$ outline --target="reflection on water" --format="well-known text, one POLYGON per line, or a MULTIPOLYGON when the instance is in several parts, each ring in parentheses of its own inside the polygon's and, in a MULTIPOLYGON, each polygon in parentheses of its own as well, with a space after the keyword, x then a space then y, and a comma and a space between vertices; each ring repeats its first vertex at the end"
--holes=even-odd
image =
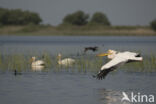
POLYGON ((44 66, 32 66, 32 70, 35 71, 42 71, 44 68, 44 66))
POLYGON ((130 104, 130 102, 124 101, 122 103, 121 99, 123 98, 122 92, 120 91, 109 90, 103 89, 99 89, 98 91, 99 93, 101 102, 103 102, 103 104, 130 104))

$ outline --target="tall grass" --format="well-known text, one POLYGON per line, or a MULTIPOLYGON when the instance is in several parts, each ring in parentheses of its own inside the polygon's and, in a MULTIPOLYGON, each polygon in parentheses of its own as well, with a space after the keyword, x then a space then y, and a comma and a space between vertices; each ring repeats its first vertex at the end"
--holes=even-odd
MULTIPOLYGON (((46 53, 45 53, 41 55, 36 55, 37 58, 43 60, 45 63, 45 68, 42 70, 45 71, 51 71, 49 70, 56 71, 67 71, 83 73, 92 72, 96 72, 100 70, 101 66, 109 61, 107 58, 98 57, 89 55, 84 56, 84 55, 77 57, 75 57, 76 63, 71 66, 62 66, 58 65, 57 61, 58 61, 56 56, 51 56, 50 54, 46 53)), ((9 55, 4 55, 0 54, 0 70, 7 71, 11 71, 17 69, 15 70, 22 71, 31 71, 31 65, 30 60, 32 56, 26 56, 21 54, 9 55)), ((129 63, 121 67, 120 69, 122 69, 126 71, 141 72, 152 72, 156 71, 156 57, 153 55, 148 56, 144 57, 144 61, 142 62, 137 62, 129 63)))

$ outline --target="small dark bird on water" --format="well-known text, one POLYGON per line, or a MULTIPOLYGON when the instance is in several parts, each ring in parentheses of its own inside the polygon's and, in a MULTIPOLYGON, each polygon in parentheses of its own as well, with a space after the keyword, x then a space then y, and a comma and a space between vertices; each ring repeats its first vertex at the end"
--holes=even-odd
POLYGON ((17 71, 15 68, 14 73, 15 77, 17 75, 22 75, 22 73, 17 71))
POLYGON ((85 47, 84 50, 85 53, 90 50, 94 52, 98 50, 98 47, 94 46, 96 47, 85 47))

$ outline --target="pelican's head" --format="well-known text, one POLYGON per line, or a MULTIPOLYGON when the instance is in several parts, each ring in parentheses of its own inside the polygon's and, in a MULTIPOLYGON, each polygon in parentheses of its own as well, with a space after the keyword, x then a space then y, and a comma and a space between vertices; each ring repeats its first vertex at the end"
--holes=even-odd
POLYGON ((117 51, 109 49, 107 52, 108 53, 103 53, 96 55, 99 56, 106 56, 110 59, 113 59, 117 53, 117 51))
POLYGON ((32 62, 36 60, 36 58, 37 57, 33 56, 30 61, 32 62))
POLYGON ((59 60, 60 60, 62 56, 60 52, 57 57, 59 60))

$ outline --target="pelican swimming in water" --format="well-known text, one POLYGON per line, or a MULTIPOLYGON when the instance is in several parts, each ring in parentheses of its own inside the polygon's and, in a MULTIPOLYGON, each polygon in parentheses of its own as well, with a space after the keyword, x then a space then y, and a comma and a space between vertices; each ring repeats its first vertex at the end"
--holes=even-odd
POLYGON ((104 53, 96 55, 98 56, 108 56, 109 59, 113 59, 111 60, 107 63, 101 67, 101 69, 97 75, 96 77, 99 79, 104 79, 107 74, 120 66, 126 63, 138 61, 143 61, 143 59, 140 55, 139 53, 130 52, 128 51, 122 52, 118 52, 114 50, 108 50, 108 53, 104 53))
POLYGON ((75 63, 75 60, 71 58, 66 58, 61 60, 62 56, 59 52, 58 57, 58 63, 59 65, 70 66, 75 63))
POLYGON ((42 70, 44 68, 45 64, 46 63, 42 60, 36 60, 36 57, 34 55, 31 59, 31 63, 32 61, 31 65, 33 70, 42 70))

